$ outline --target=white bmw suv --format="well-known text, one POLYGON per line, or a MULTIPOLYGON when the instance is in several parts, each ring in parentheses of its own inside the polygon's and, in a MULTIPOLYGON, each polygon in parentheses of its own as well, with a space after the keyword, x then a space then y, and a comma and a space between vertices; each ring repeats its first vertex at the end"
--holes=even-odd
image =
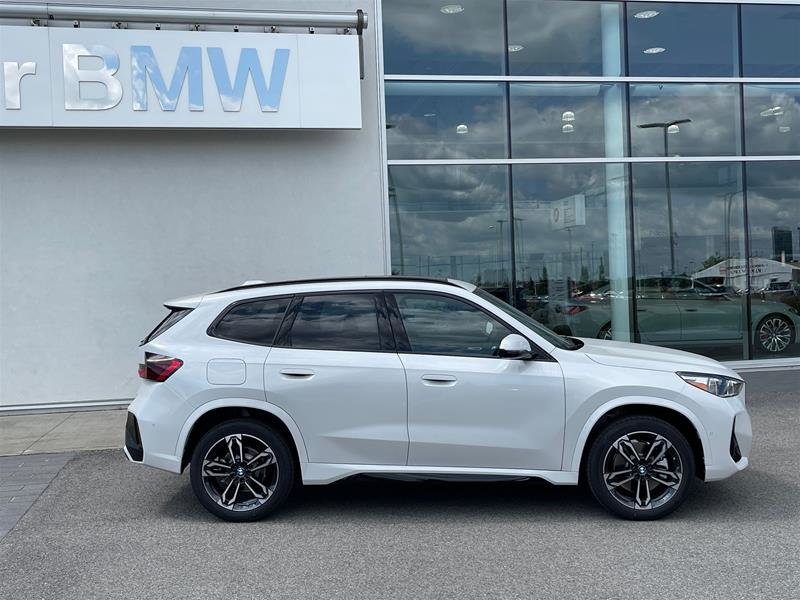
POLYGON ((200 502, 215 515, 235 522, 260 519, 280 507, 296 483, 323 485, 356 474, 423 479, 542 479, 557 485, 587 484, 600 504, 625 519, 654 519, 668 514, 682 503, 696 478, 709 481, 725 478, 747 467, 752 435, 742 382, 734 372, 714 360, 688 353, 638 344, 561 337, 514 308, 470 284, 456 281, 376 277, 247 284, 224 291, 166 302, 170 313, 143 342, 142 385, 127 414, 125 453, 131 461, 179 473, 190 465, 191 484, 200 502))

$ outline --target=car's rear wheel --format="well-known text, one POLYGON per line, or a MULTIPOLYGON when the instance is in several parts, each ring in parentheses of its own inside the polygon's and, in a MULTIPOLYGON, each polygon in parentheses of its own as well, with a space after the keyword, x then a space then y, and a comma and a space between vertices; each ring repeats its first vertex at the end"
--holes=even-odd
POLYGON ((756 328, 755 343, 758 349, 764 354, 777 354, 786 350, 795 341, 795 331, 791 321, 782 315, 778 314, 772 314, 763 318, 758 324, 756 328))
POLYGON ((200 439, 192 455, 190 477, 194 493, 205 508, 218 517, 231 521, 253 521, 263 518, 277 509, 286 499, 294 484, 294 466, 291 453, 283 437, 267 426, 256 421, 236 420, 223 423, 211 429, 200 439))
POLYGON ((586 479, 594 496, 605 508, 624 518, 634 520, 650 520, 660 518, 674 511, 685 499, 693 483, 695 471, 693 454, 690 444, 679 430, 664 420, 648 416, 630 416, 611 423, 592 442, 586 462, 586 479))

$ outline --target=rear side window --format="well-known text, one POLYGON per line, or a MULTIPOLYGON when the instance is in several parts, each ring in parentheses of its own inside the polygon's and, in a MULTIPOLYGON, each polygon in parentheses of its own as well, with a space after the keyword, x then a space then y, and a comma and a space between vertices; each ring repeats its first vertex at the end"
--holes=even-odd
POLYGON ((192 311, 192 309, 184 308, 179 309, 172 309, 170 313, 141 341, 142 345, 151 341, 166 331, 192 311))
POLYGON ((239 342, 267 346, 272 344, 291 298, 272 298, 238 304, 229 309, 213 327, 210 333, 212 336, 239 342))
POLYGON ((294 321, 285 341, 285 345, 295 348, 324 350, 381 351, 381 340, 379 330, 377 298, 374 294, 332 294, 309 296, 305 297, 295 313, 294 321))

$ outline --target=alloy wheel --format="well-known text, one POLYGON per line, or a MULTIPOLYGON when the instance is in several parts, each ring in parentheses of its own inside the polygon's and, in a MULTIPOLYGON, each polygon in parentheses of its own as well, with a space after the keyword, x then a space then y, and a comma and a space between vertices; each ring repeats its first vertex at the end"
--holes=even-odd
POLYGON ((608 490, 613 498, 626 507, 636 510, 652 510, 667 503, 678 491, 683 480, 683 464, 678 451, 668 439, 659 434, 647 431, 637 431, 619 437, 608 450, 603 461, 603 479, 608 490))
POLYGON ((225 436, 212 445, 204 457, 202 464, 202 482, 207 493, 219 506, 232 511, 248 511, 256 509, 266 503, 273 494, 278 483, 279 471, 274 452, 268 444, 255 436, 244 434, 235 434, 225 436))
POLYGON ((790 325, 782 317, 772 317, 763 321, 758 330, 759 341, 762 347, 766 350, 773 353, 781 352, 787 348, 791 342, 792 334, 790 325))

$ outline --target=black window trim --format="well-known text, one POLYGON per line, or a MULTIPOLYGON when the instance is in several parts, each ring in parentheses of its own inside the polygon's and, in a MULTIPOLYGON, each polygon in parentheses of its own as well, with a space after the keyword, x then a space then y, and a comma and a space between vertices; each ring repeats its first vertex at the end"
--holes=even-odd
POLYGON ((324 290, 305 292, 295 294, 287 309, 272 346, 296 350, 302 350, 332 352, 392 353, 397 354, 395 339, 392 333, 386 302, 382 290, 378 288, 371 289, 335 290, 324 290), (371 295, 375 303, 379 338, 380 350, 370 350, 327 348, 312 348, 293 346, 288 345, 288 338, 303 300, 308 297, 333 295, 371 295))
POLYGON ((274 346, 290 308, 292 307, 292 301, 295 294, 280 294, 275 295, 247 298, 236 301, 226 306, 208 327, 206 331, 207 335, 214 338, 251 346, 270 347, 274 346), (241 305, 272 300, 280 300, 282 299, 289 299, 289 301, 280 322, 275 336, 271 344, 252 342, 248 342, 218 334, 215 330, 217 326, 227 315, 230 312, 241 305))
POLYGON ((394 294, 399 293, 410 293, 424 295, 435 295, 463 302, 498 321, 513 333, 522 336, 530 343, 534 356, 532 360, 540 362, 557 362, 552 356, 541 348, 537 343, 506 320, 469 299, 459 296, 440 291, 413 289, 391 289, 384 291, 390 311, 389 310, 390 320, 396 340, 397 352, 402 353, 419 355, 442 356, 462 358, 476 358, 500 360, 509 360, 498 356, 479 356, 464 354, 447 354, 413 351, 404 326, 394 294))

